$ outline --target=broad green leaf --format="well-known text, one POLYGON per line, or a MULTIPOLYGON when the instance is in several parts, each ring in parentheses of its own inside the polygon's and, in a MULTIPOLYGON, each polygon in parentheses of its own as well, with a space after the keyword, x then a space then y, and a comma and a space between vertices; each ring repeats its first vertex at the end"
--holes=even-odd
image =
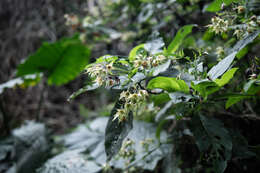
POLYGON ((238 52, 236 56, 239 60, 240 59, 245 56, 248 52, 249 51, 249 47, 247 46, 245 47, 238 52))
POLYGON ((186 25, 179 29, 176 35, 173 40, 168 47, 167 52, 170 54, 176 52, 179 47, 182 43, 186 36, 192 32, 192 27, 193 29, 194 25, 186 25))
POLYGON ((254 41, 256 37, 258 37, 260 33, 260 30, 258 30, 256 31, 251 34, 250 34, 241 40, 237 42, 233 48, 228 51, 229 54, 233 52, 238 52, 248 45, 250 43, 254 41))
POLYGON ((225 73, 224 73, 220 79, 216 79, 215 81, 217 84, 217 85, 221 87, 227 84, 233 77, 235 73, 238 69, 239 68, 233 68, 229 70, 225 73))
POLYGON ((233 98, 235 97, 231 97, 229 98, 228 99, 225 105, 226 110, 227 109, 233 105, 237 103, 243 99, 242 97, 237 97, 233 98))
POLYGON ((153 101, 155 105, 161 105, 171 100, 170 99, 170 98, 168 94, 166 93, 163 93, 159 94, 151 95, 151 101, 153 101))
POLYGON ((228 159, 229 161, 231 157, 232 147, 232 141, 228 131, 225 129, 223 123, 217 119, 211 117, 199 115, 200 116, 194 116, 192 120, 192 127, 191 129, 193 133, 196 140, 196 143, 201 153, 201 158, 205 153, 210 153, 213 164, 212 166, 214 170, 214 172, 218 173, 222 173, 226 170, 228 159))
POLYGON ((84 68, 88 62, 90 54, 90 50, 85 46, 75 37, 73 38, 69 38, 63 39, 54 43, 44 43, 37 51, 37 52, 32 55, 23 63, 19 65, 18 69, 17 76, 20 76, 42 72, 47 73, 48 80, 48 84, 62 85, 74 79, 84 68))
POLYGON ((146 44, 141 44, 137 46, 132 49, 129 54, 129 59, 130 61, 134 61, 136 57, 136 55, 137 55, 139 50, 142 49, 144 49, 144 45, 146 44))
POLYGON ((98 83, 95 83, 91 85, 88 85, 80 89, 72 94, 68 99, 68 101, 70 101, 79 95, 87 91, 93 90, 98 88, 99 87, 98 83))
POLYGON ((225 6, 229 5, 233 2, 237 2, 237 0, 216 0, 210 4, 206 9, 206 11, 213 12, 217 12, 221 10, 222 3, 226 4, 225 5, 225 6))
POLYGON ((247 92, 248 92, 248 91, 255 82, 257 80, 251 80, 245 84, 243 88, 244 91, 247 92))
POLYGON ((36 85, 39 81, 40 82, 42 76, 39 74, 33 74, 31 75, 26 75, 22 77, 16 78, 8 81, 2 84, 0 84, 0 93, 1 95, 4 90, 4 89, 9 88, 13 88, 17 86, 25 88, 25 87, 30 86, 36 85))
POLYGON ((229 129, 230 135, 231 136, 233 145, 232 150, 232 156, 233 158, 244 159, 252 157, 257 155, 255 153, 250 151, 249 148, 248 142, 246 138, 240 133, 238 129, 229 129))
POLYGON ((227 109, 233 105, 244 99, 249 99, 253 97, 253 95, 250 95, 254 93, 248 93, 246 94, 227 94, 222 96, 222 98, 228 98, 227 103, 226 101, 225 108, 227 109))
POLYGON ((208 76, 211 78, 209 79, 215 80, 223 74, 230 66, 234 59, 237 52, 234 52, 232 53, 222 60, 216 65, 212 67, 208 73, 208 76))
POLYGON ((105 150, 107 157, 107 161, 110 161, 112 157, 116 155, 119 151, 121 147, 122 143, 124 139, 128 134, 133 127, 133 116, 132 112, 129 113, 125 121, 119 122, 118 118, 114 120, 113 121, 115 113, 116 115, 117 109, 118 109, 122 108, 123 102, 119 100, 118 100, 115 105, 112 111, 107 124, 105 132, 105 150))
POLYGON ((195 91, 199 92, 202 97, 206 97, 211 94, 212 94, 220 89, 220 88, 215 82, 211 81, 203 81, 197 84, 194 84, 192 81, 191 86, 195 91))
POLYGON ((173 93, 169 93, 169 95, 171 99, 171 101, 175 104, 182 102, 187 102, 194 97, 189 94, 187 94, 179 92, 175 92, 173 93))
POLYGON ((101 57, 96 60, 96 63, 109 62, 113 62, 117 60, 119 58, 117 56, 105 55, 101 57))
POLYGON ((250 85, 252 86, 248 89, 247 94, 252 95, 254 95, 260 92, 260 86, 258 85, 252 84, 254 85, 250 85))
POLYGON ((157 77, 149 81, 147 88, 150 89, 162 89, 169 92, 173 92, 178 91, 186 93, 189 93, 189 87, 185 82, 185 81, 174 78, 166 77, 157 77))
POLYGON ((219 77, 224 73, 226 72, 226 71, 230 66, 235 58, 236 54, 248 44, 252 42, 258 36, 260 32, 260 30, 257 31, 247 36, 243 39, 236 43, 236 44, 233 48, 228 51, 229 55, 218 63, 218 64, 212 67, 208 73, 208 76, 213 80, 217 79, 219 77))
POLYGON ((253 95, 259 92, 260 91, 260 87, 258 84, 257 86, 257 81, 259 80, 254 79, 256 80, 251 80, 244 85, 243 90, 248 94, 253 95))

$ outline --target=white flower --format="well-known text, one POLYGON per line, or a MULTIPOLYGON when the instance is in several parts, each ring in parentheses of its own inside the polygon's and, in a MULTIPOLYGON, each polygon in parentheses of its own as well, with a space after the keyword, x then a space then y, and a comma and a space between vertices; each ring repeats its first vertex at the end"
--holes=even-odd
POLYGON ((125 109, 117 109, 117 112, 114 116, 114 117, 112 121, 116 120, 117 119, 120 121, 118 122, 124 121, 126 119, 127 113, 125 109))

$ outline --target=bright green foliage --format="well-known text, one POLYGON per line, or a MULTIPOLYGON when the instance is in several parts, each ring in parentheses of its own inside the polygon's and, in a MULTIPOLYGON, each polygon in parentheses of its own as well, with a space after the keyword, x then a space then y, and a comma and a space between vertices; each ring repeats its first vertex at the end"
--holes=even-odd
POLYGON ((211 69, 208 73, 208 75, 210 78, 210 79, 214 80, 221 76, 230 66, 234 59, 236 54, 236 52, 234 52, 221 61, 216 65, 212 68, 211 69))
POLYGON ((186 93, 189 93, 189 88, 185 81, 174 78, 164 77, 158 77, 149 81, 149 83, 147 87, 149 89, 157 89, 155 88, 166 90, 164 91, 173 92, 178 91, 186 93))
POLYGON ((212 81, 203 81, 197 84, 194 84, 192 81, 191 86, 195 91, 199 92, 199 93, 202 97, 206 97, 211 94, 212 94, 217 91, 218 91, 220 87, 214 82, 212 81))
MULTIPOLYGON (((95 23, 98 15, 84 22, 79 21, 79 26, 89 35, 96 30, 104 32, 111 39, 106 41, 119 40, 130 34, 138 35, 145 38, 133 40, 132 44, 139 44, 131 50, 128 56, 120 55, 105 55, 97 58, 95 62, 86 66, 87 60, 83 58, 89 55, 88 49, 75 39, 65 39, 52 44, 46 44, 19 67, 18 75, 23 75, 42 72, 47 76, 49 84, 62 84, 72 79, 85 67, 85 71, 91 82, 71 95, 69 100, 84 92, 102 87, 110 90, 114 90, 119 94, 104 131, 104 124, 100 125, 105 133, 100 139, 98 135, 93 135, 92 147, 87 141, 75 140, 83 143, 75 146, 87 146, 81 156, 86 155, 99 164, 97 170, 102 171, 100 166, 107 162, 122 171, 139 172, 133 167, 138 166, 143 170, 154 170, 158 161, 162 160, 159 166, 165 173, 176 172, 210 172, 223 173, 227 167, 229 163, 237 162, 241 159, 254 157, 254 153, 249 153, 249 144, 232 125, 245 120, 241 114, 259 121, 258 110, 260 87, 260 77, 259 73, 260 61, 258 57, 251 57, 257 50, 256 46, 259 42, 260 26, 258 13, 254 13, 257 8, 246 8, 248 3, 234 0, 216 0, 209 5, 208 2, 202 1, 196 5, 197 1, 171 1, 142 0, 130 1, 124 1, 105 1, 119 9, 127 5, 122 18, 118 17, 95 23), (201 22, 197 33, 192 33, 193 24, 181 27, 169 45, 165 45, 164 40, 168 42, 169 35, 164 33, 164 29, 174 31, 183 21, 178 22, 178 15, 172 14, 171 7, 176 4, 175 12, 181 14, 181 18, 192 13, 195 8, 200 15, 202 3, 207 11, 214 12, 219 11, 211 21, 212 23, 201 22), (138 13, 139 25, 131 24, 131 32, 126 34, 118 24, 128 16, 127 12, 138 13), (159 152, 160 157, 152 157, 158 153, 157 148, 149 150, 149 145, 155 136, 160 139, 157 143, 159 148, 163 145, 174 144, 175 147, 167 148, 167 153, 159 152), (134 152, 125 146, 133 145, 141 139, 153 134, 152 140, 142 141, 144 156, 134 152), (157 125, 157 131, 153 126, 147 131, 143 128, 135 127, 135 119, 153 122, 157 125), (193 163, 187 165, 182 152, 187 150, 182 146, 187 146, 197 152, 197 156, 191 156, 193 163), (130 158, 126 165, 117 167, 117 161, 113 162, 118 155, 130 158), (173 19, 177 21, 172 28, 166 25, 173 19), (225 110, 240 101, 244 103, 229 110, 225 110), (110 23, 115 30, 107 29, 104 23, 110 23), (142 26, 152 26, 152 29, 142 30, 142 26), (134 142, 128 140, 129 134, 133 134, 134 142), (209 27, 206 33, 202 33, 202 27, 209 27), (148 164, 146 156, 151 157, 151 164, 148 164), (159 12, 167 13, 162 19, 159 12), (164 129, 167 129, 168 138, 164 134, 164 129), (183 4, 196 4, 188 7, 183 4), (159 141, 162 136, 166 141, 159 141), (156 33, 158 27, 163 29, 156 33), (233 120, 240 120, 233 124, 233 120), (103 153, 98 156, 94 153, 103 153)), ((110 16, 119 13, 115 10, 110 13, 103 15, 110 16)), ((186 24, 193 20, 182 19, 186 24)))
POLYGON ((260 96, 256 95, 260 92, 260 86, 256 84, 257 82, 257 80, 252 80, 248 81, 245 85, 244 83, 243 90, 243 94, 242 94, 235 96, 229 96, 227 102, 226 101, 225 108, 227 109, 233 105, 244 99, 248 99, 258 97, 260 96))
POLYGON ((206 9, 207 11, 212 12, 216 12, 220 11, 223 3, 224 3, 224 6, 228 6, 229 5, 233 2, 237 2, 239 0, 213 0, 215 1, 211 3, 206 9))
POLYGON ((47 76, 48 80, 48 84, 53 85, 53 84, 57 85, 61 85, 66 83, 74 79, 84 68, 88 62, 90 54, 90 50, 85 46, 76 38, 68 38, 60 40, 54 43, 44 43, 35 54, 31 55, 25 62, 19 65, 18 69, 17 76, 21 76, 29 74, 33 74, 42 72, 47 76))
POLYGON ((142 49, 144 49, 144 45, 146 44, 141 44, 137 46, 132 49, 129 54, 129 60, 131 61, 135 60, 136 55, 137 55, 139 50, 142 49))
POLYGON ((183 26, 180 30, 179 29, 176 35, 173 40, 168 47, 167 51, 169 54, 174 53, 176 52, 182 43, 183 41, 186 37, 186 36, 192 32, 192 27, 193 29, 194 25, 185 25, 187 26, 183 26))
POLYGON ((217 85, 221 87, 227 84, 233 77, 235 73, 238 69, 239 68, 233 68, 229 70, 225 73, 224 73, 220 79, 216 79, 215 81, 217 84, 217 85))

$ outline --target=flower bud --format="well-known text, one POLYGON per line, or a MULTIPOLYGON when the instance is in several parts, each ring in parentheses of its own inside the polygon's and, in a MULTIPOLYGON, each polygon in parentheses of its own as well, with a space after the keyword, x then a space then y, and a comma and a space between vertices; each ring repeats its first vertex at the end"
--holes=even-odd
POLYGON ((243 6, 238 6, 237 9, 239 14, 246 12, 245 11, 245 7, 243 6))

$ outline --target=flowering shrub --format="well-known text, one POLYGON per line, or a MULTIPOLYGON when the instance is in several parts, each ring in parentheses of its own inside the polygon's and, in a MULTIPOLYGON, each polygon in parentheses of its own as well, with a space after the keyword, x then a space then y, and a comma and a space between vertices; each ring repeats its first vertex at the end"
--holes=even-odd
MULTIPOLYGON (((147 170, 152 171, 159 163, 163 172, 211 172, 222 173, 232 168, 232 164, 242 165, 257 159, 259 151, 259 140, 254 138, 251 142, 248 138, 248 132, 254 129, 242 131, 240 124, 249 121, 253 124, 259 123, 259 107, 260 77, 259 70, 260 62, 257 52, 259 45, 260 23, 258 1, 227 0, 223 1, 216 0, 211 3, 199 0, 175 1, 168 0, 164 2, 153 0, 138 0, 136 1, 107 1, 108 7, 113 7, 111 12, 107 7, 93 11, 91 15, 82 18, 75 15, 65 15, 66 23, 74 29, 81 32, 79 38, 82 43, 96 43, 97 38, 92 38, 98 35, 104 41, 110 43, 114 40, 129 41, 134 38, 142 38, 143 43, 136 46, 126 55, 105 55, 98 58, 93 63, 86 65, 83 71, 88 78, 87 84, 71 95, 70 100, 85 92, 99 88, 118 91, 118 95, 114 99, 115 105, 109 117, 102 141, 98 139, 95 144, 102 144, 106 155, 97 161, 97 171, 112 172, 118 168, 122 171, 129 172, 141 172, 147 170), (126 26, 118 24, 128 17, 135 18, 134 14, 138 14, 139 21, 131 27, 138 31, 134 32, 126 26), (191 22, 192 13, 200 14, 207 11, 213 15, 206 15, 206 20, 199 19, 199 24, 184 25, 191 22), (173 39, 169 37, 167 25, 174 20, 178 21, 172 26, 178 28, 173 39), (149 155, 153 156, 151 167, 147 166, 146 160, 149 155), (135 125, 141 123, 135 120, 146 120, 154 124, 135 125), (116 158, 124 160, 124 164, 117 165, 116 158), (135 133, 130 140, 128 136, 133 130, 135 133), (139 146, 135 137, 139 139, 143 137, 139 146), (103 16, 114 18, 106 20, 99 16, 103 16), (136 151, 145 151, 143 157, 136 151), (177 8, 172 15, 172 5, 177 8), (143 126, 152 128, 145 130, 139 126, 143 126), (149 40, 147 34, 153 35, 149 40), (137 132, 133 128, 142 129, 137 132), (145 119, 146 115, 150 120, 145 119), (162 31, 158 35, 157 31, 162 31), (96 33, 98 31, 104 34, 96 33)), ((85 149, 91 155, 91 147, 87 145, 85 149)), ((55 82, 58 77, 50 80, 50 84, 55 82)), ((238 168, 244 171, 244 166, 238 168)), ((247 165, 245 169, 251 169, 247 165)))

